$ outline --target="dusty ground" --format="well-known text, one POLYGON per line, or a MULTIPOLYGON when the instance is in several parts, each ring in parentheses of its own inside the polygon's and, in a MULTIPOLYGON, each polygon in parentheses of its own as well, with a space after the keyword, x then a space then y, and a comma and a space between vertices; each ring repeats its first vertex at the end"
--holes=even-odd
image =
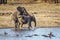
MULTIPOLYGON (((26 9, 30 14, 35 12, 38 13, 33 15, 36 17, 37 23, 37 27, 59 27, 60 25, 60 4, 50 4, 44 3, 40 3, 38 4, 11 4, 13 5, 9 4, 11 5, 8 4, 4 5, 0 5, 0 13, 8 13, 8 14, 12 12, 13 14, 15 12, 17 7, 20 6, 27 8, 26 9)), ((6 15, 8 16, 2 15, 4 16, 0 16, 0 27, 14 27, 14 23, 15 22, 11 21, 11 15, 6 15)), ((26 27, 28 25, 23 25, 26 27)))

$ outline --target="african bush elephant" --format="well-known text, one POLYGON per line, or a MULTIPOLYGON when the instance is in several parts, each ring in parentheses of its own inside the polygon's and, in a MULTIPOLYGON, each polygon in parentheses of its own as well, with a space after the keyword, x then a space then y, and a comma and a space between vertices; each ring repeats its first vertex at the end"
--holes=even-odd
POLYGON ((29 15, 28 13, 24 7, 21 7, 21 8, 19 7, 17 9, 20 12, 19 14, 17 12, 14 13, 12 18, 13 18, 14 21, 14 24, 15 24, 15 29, 17 30, 18 28, 23 26, 23 24, 27 24, 28 23, 28 28, 30 29, 32 27, 31 22, 34 22, 35 25, 33 26, 36 27, 36 19, 35 16, 32 13, 33 16, 29 15), (23 10, 22 9, 23 9, 23 10), (22 10, 22 11, 21 11, 22 10))
MULTIPOLYGON (((34 27, 36 27, 36 20, 34 16, 24 17, 26 16, 22 17, 22 20, 19 20, 19 24, 21 28, 23 25, 23 24, 27 24, 28 22, 28 27, 30 30, 30 26, 32 28, 31 22, 34 22, 35 23, 34 27)), ((19 18, 18 17, 18 19, 19 19, 19 18)))

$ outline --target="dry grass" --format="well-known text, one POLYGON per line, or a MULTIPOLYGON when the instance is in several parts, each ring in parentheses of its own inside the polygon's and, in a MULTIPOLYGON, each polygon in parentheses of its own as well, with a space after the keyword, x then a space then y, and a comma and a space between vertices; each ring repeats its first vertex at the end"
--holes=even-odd
MULTIPOLYGON (((26 9, 30 14, 35 12, 38 13, 33 15, 36 17, 37 21, 37 27, 47 27, 51 26, 55 27, 56 26, 60 26, 60 4, 56 5, 58 4, 50 4, 44 3, 41 3, 37 4, 20 4, 8 5, 9 4, 4 5, 0 5, 0 13, 4 13, 11 12, 13 13, 18 10, 15 9, 19 6, 25 7, 26 9)), ((14 27, 14 22, 13 21, 9 21, 12 19, 11 18, 10 16, 0 16, 0 26, 7 27, 14 27)), ((28 25, 23 25, 26 26, 28 25)))

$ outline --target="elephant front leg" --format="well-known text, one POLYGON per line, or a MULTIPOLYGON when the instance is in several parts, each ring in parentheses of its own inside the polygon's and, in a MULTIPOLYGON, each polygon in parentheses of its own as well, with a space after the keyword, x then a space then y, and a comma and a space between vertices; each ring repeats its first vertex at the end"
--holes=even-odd
POLYGON ((20 23, 18 21, 18 25, 17 29, 20 30, 20 23))
POLYGON ((21 29, 23 25, 22 21, 24 20, 21 18, 19 18, 19 28, 21 29))
POLYGON ((22 29, 23 23, 21 22, 19 26, 20 28, 21 29, 22 29))
POLYGON ((29 21, 28 24, 28 29, 31 30, 32 26, 31 25, 31 21, 29 21))

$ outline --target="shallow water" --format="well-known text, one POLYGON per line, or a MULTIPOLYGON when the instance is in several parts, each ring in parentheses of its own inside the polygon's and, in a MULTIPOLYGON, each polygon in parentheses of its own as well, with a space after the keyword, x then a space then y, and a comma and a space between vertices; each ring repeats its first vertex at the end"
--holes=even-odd
POLYGON ((0 29, 0 40, 60 40, 60 28, 35 28, 35 30, 30 30, 26 29, 19 31, 14 31, 14 29, 12 28, 8 28, 10 29, 0 29), (51 31, 52 33, 55 37, 50 37, 52 38, 41 36, 44 35, 48 35, 51 31))

